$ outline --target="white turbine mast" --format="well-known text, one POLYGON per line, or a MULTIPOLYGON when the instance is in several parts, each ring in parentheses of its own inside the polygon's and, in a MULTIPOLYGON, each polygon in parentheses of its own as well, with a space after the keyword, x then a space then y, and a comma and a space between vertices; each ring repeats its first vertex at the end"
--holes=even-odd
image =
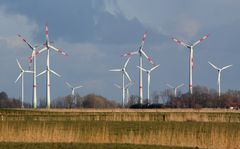
POLYGON ((197 45, 204 40, 209 37, 209 35, 205 35, 205 36, 201 38, 197 41, 195 42, 191 45, 185 43, 175 38, 172 38, 172 40, 176 42, 176 43, 181 45, 189 49, 190 50, 189 57, 189 93, 192 94, 193 92, 192 88, 193 88, 192 80, 193 70, 193 65, 194 67, 193 62, 193 48, 197 45))
POLYGON ((59 77, 61 77, 61 76, 52 70, 50 68, 50 49, 51 49, 65 56, 68 56, 68 54, 59 49, 54 47, 49 40, 48 31, 48 26, 46 23, 45 30, 46 41, 44 45, 45 47, 38 52, 41 53, 44 51, 47 51, 47 59, 46 70, 42 72, 38 75, 36 76, 39 76, 45 73, 46 73, 46 96, 47 104, 47 108, 50 108, 51 100, 51 94, 50 90, 51 85, 50 80, 50 73, 52 73, 59 77))
POLYGON ((21 83, 22 85, 21 90, 22 94, 21 101, 21 107, 24 108, 24 73, 34 73, 32 71, 24 70, 20 64, 17 58, 17 63, 20 70, 20 73, 15 82, 16 83, 20 78, 21 76, 21 83))
MULTIPOLYGON (((129 103, 129 87, 130 87, 135 83, 133 82, 129 82, 125 87, 124 89, 125 93, 125 99, 126 103, 129 103)), ((123 88, 118 84, 114 84, 116 87, 122 90, 123 88)))
POLYGON ((34 46, 32 45, 25 39, 20 35, 18 33, 18 37, 22 39, 22 41, 26 43, 32 51, 32 53, 30 57, 29 58, 29 63, 33 63, 33 89, 32 102, 32 106, 35 110, 37 107, 37 88, 36 73, 36 57, 38 54, 37 49, 36 51, 37 47, 38 46, 34 46))
MULTIPOLYGON (((147 55, 143 50, 144 45, 146 37, 147 37, 147 32, 145 32, 142 39, 141 44, 138 50, 136 51, 127 53, 121 56, 127 57, 125 56, 139 55, 139 66, 142 67, 143 67, 143 64, 142 55, 153 65, 155 65, 151 58, 147 56, 147 55)), ((142 71, 143 70, 139 69, 139 90, 140 104, 144 103, 143 102, 143 98, 142 85, 142 71)))
POLYGON ((218 95, 220 98, 221 92, 221 74, 222 70, 224 70, 228 68, 234 66, 232 65, 225 66, 221 68, 219 68, 210 62, 208 62, 212 67, 218 71, 217 83, 218 87, 218 95))
POLYGON ((147 73, 147 85, 148 83, 147 90, 147 100, 149 105, 150 95, 150 88, 151 76, 151 72, 157 68, 158 67, 160 66, 158 65, 157 65, 152 68, 148 70, 143 68, 139 66, 137 66, 138 68, 147 73))
POLYGON ((177 90, 181 87, 185 85, 183 83, 175 87, 171 86, 173 85, 167 84, 166 84, 168 87, 174 90, 174 97, 177 97, 177 90))
MULTIPOLYGON (((125 86, 125 75, 127 77, 130 82, 132 82, 131 79, 126 70, 126 67, 130 59, 130 56, 125 63, 123 68, 119 69, 112 69, 108 71, 117 72, 121 72, 122 74, 122 86, 123 86, 125 86)), ((122 87, 122 107, 124 107, 125 103, 124 105, 125 93, 124 88, 122 87)))

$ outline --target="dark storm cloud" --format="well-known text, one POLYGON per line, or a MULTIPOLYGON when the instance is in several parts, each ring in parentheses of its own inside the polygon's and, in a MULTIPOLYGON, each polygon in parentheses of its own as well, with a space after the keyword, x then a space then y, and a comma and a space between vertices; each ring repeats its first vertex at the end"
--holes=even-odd
MULTIPOLYGON (((124 44, 136 42, 135 37, 147 30, 150 31, 159 42, 159 38, 162 38, 161 35, 154 33, 151 29, 144 26, 136 19, 127 20, 122 14, 113 15, 104 10, 104 1, 92 0, 83 0, 79 1, 75 0, 70 1, 62 0, 49 0, 33 1, 31 0, 13 1, 1 0, 0 5, 6 6, 6 11, 9 13, 18 13, 26 16, 37 23, 42 29, 46 21, 49 25, 49 32, 53 34, 52 36, 59 37, 66 41, 71 42, 91 42, 107 44, 124 44)), ((43 32, 38 32, 38 39, 44 40, 42 38, 43 32)))

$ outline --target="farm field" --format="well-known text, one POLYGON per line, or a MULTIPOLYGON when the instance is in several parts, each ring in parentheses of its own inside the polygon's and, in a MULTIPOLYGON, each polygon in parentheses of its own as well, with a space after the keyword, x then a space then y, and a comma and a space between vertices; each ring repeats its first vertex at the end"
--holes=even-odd
POLYGON ((81 148, 81 146, 92 148, 97 144, 98 147, 107 148, 105 147, 114 148, 140 148, 147 144, 149 148, 168 148, 164 146, 176 148, 177 147, 207 148, 230 149, 240 148, 240 112, 236 110, 223 110, 203 109, 199 110, 187 109, 176 109, 146 110, 112 109, 107 109, 101 110, 91 109, 69 110, 65 109, 41 110, 2 109, 0 109, 0 137, 1 145, 5 145, 8 149, 20 142, 18 146, 23 145, 41 147, 47 148, 52 145, 60 147, 66 143, 69 148, 81 148), (15 142, 13 143, 5 143, 7 142, 15 142))
POLYGON ((193 149, 195 148, 172 147, 153 145, 143 145, 125 144, 94 144, 74 143, 0 143, 1 148, 6 149, 14 148, 15 149, 117 149, 115 148, 120 149, 193 149))

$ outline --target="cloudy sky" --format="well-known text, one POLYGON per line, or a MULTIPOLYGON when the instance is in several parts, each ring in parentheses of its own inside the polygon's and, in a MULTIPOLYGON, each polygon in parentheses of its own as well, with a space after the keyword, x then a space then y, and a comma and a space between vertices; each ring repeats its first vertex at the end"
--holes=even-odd
MULTIPOLYGON (((194 42, 206 34, 210 34, 210 37, 195 48, 194 55, 194 69, 193 84, 207 86, 215 89, 217 73, 208 65, 207 61, 210 61, 220 67, 230 64, 235 65, 222 73, 222 89, 240 89, 239 73, 240 75, 240 63, 239 59, 240 51, 239 46, 240 24, 240 0, 204 0, 200 1, 186 0, 83 0, 43 0, 39 1, 25 0, 0 0, 0 66, 1 70, 0 81, 0 91, 6 91, 10 97, 15 97, 17 98, 21 96, 21 82, 15 83, 14 82, 19 73, 15 58, 19 59, 24 68, 28 68, 27 58, 31 52, 26 45, 17 38, 16 34, 20 34, 33 44, 40 45, 45 41, 44 32, 44 26, 47 21, 49 28, 49 36, 51 41, 54 41, 54 46, 65 50, 70 56, 65 57, 51 50, 51 68, 63 76, 60 79, 52 75, 52 98, 56 98, 71 93, 64 83, 66 80, 74 85, 80 84, 86 86, 77 92, 81 95, 85 95, 89 93, 95 93, 120 102, 121 98, 121 91, 113 86, 113 83, 121 83, 121 77, 119 73, 108 72, 109 69, 122 67, 126 59, 121 57, 125 52, 137 50, 144 32, 147 31, 148 35, 145 45, 145 51, 160 67, 152 73, 152 82, 151 91, 160 91, 166 88, 166 83, 176 85, 182 83, 188 84, 188 50, 181 46, 177 45, 170 40, 172 36, 190 43, 194 42)), ((136 83, 130 90, 131 94, 138 94, 138 57, 136 56, 131 59, 127 69, 131 77, 136 83)), ((27 101, 31 102, 32 87, 32 75, 25 75, 26 80, 25 91, 27 101)), ((45 97, 45 76, 38 77, 38 97, 45 97)), ((38 57, 38 73, 45 69, 47 55, 43 54, 38 57)), ((144 73, 144 97, 146 97, 146 76, 144 73)), ((144 59, 144 68, 152 67, 144 59)), ((184 86, 182 90, 187 92, 187 86, 184 86)))

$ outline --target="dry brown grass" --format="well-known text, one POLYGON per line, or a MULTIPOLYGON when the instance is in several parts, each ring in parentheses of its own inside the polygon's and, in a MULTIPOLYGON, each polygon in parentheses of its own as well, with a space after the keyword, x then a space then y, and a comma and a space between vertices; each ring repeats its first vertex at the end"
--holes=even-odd
POLYGON ((175 109, 147 110, 113 109, 102 109, 98 110, 94 109, 84 109, 77 110, 59 109, 47 110, 43 109, 39 110, 15 110, 1 109, 0 114, 1 118, 0 123, 0 141, 11 142, 60 142, 105 143, 120 143, 143 144, 148 144, 172 146, 176 146, 193 147, 197 146, 201 148, 234 149, 240 148, 240 113, 237 111, 222 110, 202 109, 198 111, 191 109, 175 109))
POLYGON ((163 122, 165 123, 157 122, 100 122, 102 121, 94 122, 95 121, 87 122, 26 122, 12 122, 2 122, 0 125, 0 141, 9 142, 64 142, 68 143, 72 142, 93 143, 119 143, 142 144, 148 144, 185 147, 193 147, 197 146, 201 148, 207 148, 230 149, 240 148, 240 126, 234 122, 234 124, 230 123, 226 124, 222 123, 206 123, 184 122, 163 122))

